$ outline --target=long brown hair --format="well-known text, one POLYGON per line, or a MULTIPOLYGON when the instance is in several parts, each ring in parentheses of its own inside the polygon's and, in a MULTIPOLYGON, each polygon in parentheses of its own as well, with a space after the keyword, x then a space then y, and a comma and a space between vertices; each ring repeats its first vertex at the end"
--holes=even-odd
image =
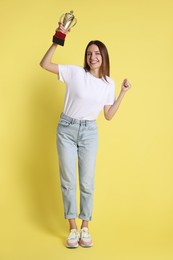
POLYGON ((84 68, 86 71, 90 71, 90 68, 88 64, 87 63, 87 53, 88 47, 94 44, 95 45, 98 47, 102 57, 102 62, 99 73, 100 73, 100 77, 103 77, 107 82, 106 76, 110 76, 110 64, 108 51, 106 47, 101 41, 97 40, 92 40, 94 41, 90 41, 87 46, 85 51, 84 60, 84 68))

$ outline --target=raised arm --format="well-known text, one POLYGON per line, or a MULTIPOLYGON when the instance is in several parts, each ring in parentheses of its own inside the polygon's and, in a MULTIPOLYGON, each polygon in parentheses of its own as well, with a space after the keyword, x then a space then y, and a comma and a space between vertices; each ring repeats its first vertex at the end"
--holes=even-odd
POLYGON ((52 63, 52 58, 57 47, 57 44, 53 43, 48 50, 42 59, 40 63, 40 66, 44 69, 45 69, 53 73, 58 74, 58 64, 54 63, 52 63))
MULTIPOLYGON (((52 44, 43 57, 40 63, 40 66, 45 69, 53 73, 58 74, 58 64, 52 62, 52 58, 58 45, 59 44, 53 43, 52 44)), ((67 34, 70 30, 65 30, 65 29, 61 23, 59 23, 59 26, 56 31, 59 31, 63 33, 63 34, 67 34)))
POLYGON ((104 115, 107 120, 111 120, 116 113, 120 105, 125 94, 130 88, 131 86, 128 80, 126 79, 125 78, 122 84, 120 93, 117 99, 116 100, 113 105, 106 105, 104 108, 104 115))

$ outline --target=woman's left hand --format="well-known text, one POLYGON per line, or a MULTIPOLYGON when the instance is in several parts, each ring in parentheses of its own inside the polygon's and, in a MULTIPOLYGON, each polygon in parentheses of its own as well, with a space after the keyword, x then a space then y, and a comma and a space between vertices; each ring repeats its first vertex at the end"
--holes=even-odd
POLYGON ((121 87, 121 90, 125 92, 131 88, 131 86, 130 82, 126 79, 124 79, 121 87))

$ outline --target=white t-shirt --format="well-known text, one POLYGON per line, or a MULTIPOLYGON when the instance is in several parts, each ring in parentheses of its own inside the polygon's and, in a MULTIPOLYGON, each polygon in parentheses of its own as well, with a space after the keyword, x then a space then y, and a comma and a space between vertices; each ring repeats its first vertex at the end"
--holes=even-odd
POLYGON ((115 98, 115 85, 113 80, 109 77, 107 77, 108 83, 103 79, 94 77, 90 72, 86 72, 84 68, 78 66, 70 65, 58 65, 59 75, 59 80, 63 81, 66 85, 66 89, 64 107, 64 114, 73 118, 81 120, 95 120, 105 105, 113 105, 115 98))

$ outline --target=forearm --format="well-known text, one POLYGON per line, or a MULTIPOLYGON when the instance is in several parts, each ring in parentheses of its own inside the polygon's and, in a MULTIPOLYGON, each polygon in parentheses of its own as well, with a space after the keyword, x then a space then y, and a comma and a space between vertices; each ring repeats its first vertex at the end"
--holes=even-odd
POLYGON ((68 29, 66 30, 61 22, 60 24, 59 22, 59 26, 56 31, 54 36, 53 37, 53 43, 44 56, 41 61, 40 64, 41 67, 53 73, 57 74, 59 73, 58 68, 58 64, 56 63, 52 63, 52 58, 56 49, 59 44, 62 46, 64 45, 64 43, 66 35, 70 30, 68 29), (59 37, 60 37, 60 39, 56 38, 59 37))
POLYGON ((107 120, 111 120, 116 113, 120 105, 125 94, 125 91, 121 90, 119 95, 117 99, 114 101, 113 105, 111 105, 109 109, 106 113, 105 116, 107 120))

